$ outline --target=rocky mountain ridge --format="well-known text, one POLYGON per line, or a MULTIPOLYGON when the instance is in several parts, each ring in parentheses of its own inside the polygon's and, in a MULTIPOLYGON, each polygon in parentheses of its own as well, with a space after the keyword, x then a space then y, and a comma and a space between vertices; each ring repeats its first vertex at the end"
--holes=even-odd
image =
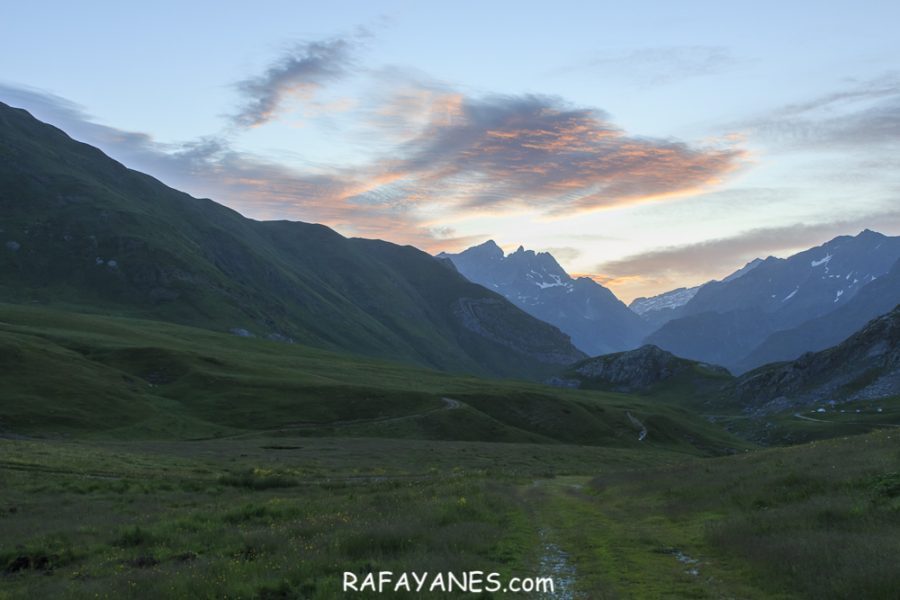
POLYGON ((649 331, 649 327, 640 317, 630 310, 608 289, 586 277, 572 278, 549 253, 527 250, 522 246, 508 255, 492 240, 457 254, 440 253, 437 257, 452 261, 458 271, 471 281, 501 294, 518 307, 539 319, 556 326, 571 337, 574 344, 590 356, 638 347, 642 337, 649 331))

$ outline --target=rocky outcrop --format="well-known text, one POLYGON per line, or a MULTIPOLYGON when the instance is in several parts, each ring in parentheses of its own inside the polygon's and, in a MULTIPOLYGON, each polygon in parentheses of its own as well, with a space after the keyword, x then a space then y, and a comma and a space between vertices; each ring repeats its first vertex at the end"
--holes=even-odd
POLYGON ((635 350, 596 357, 578 363, 568 372, 568 376, 581 380, 581 387, 597 387, 622 392, 643 392, 688 373, 707 374, 713 377, 729 377, 728 371, 721 367, 679 358, 671 353, 652 345, 646 345, 635 350))
POLYGON ((869 322, 866 326, 839 345, 820 352, 808 353, 793 361, 763 366, 742 376, 735 381, 733 391, 734 397, 749 410, 759 412, 775 412, 788 408, 824 402, 837 403, 876 399, 900 394, 900 305, 890 312, 869 322))

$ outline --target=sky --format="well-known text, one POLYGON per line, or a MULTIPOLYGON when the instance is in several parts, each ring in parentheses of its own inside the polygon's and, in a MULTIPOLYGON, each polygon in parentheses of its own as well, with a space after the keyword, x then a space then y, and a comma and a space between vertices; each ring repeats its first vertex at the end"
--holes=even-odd
POLYGON ((0 101, 20 107, 128 165, 198 197, 209 197, 255 219, 286 219, 327 224, 346 236, 377 237, 432 252, 455 251, 492 239, 509 252, 519 246, 552 253, 570 274, 588 276, 609 287, 624 301, 724 277, 755 257, 782 256, 867 228, 896 236, 900 229, 900 2, 786 2, 442 2, 385 1, 351 2, 34 2, 5 5, 0 31, 0 101))

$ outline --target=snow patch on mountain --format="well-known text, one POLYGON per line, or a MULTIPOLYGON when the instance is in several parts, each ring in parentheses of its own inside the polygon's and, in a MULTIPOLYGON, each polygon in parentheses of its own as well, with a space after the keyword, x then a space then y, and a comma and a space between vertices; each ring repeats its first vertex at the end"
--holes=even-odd
POLYGON ((655 296, 648 298, 644 297, 636 298, 629 306, 630 309, 639 315, 643 315, 649 312, 667 309, 674 309, 685 304, 693 298, 701 287, 697 286, 692 288, 680 288, 655 296))
MULTIPOLYGON (((689 288, 680 288, 651 297, 640 297, 633 300, 629 307, 635 313, 642 316, 653 311, 673 310, 688 303, 705 284, 689 288)), ((746 264, 741 268, 720 280, 727 283, 745 275, 765 262, 763 259, 757 258, 746 264)))
POLYGON ((826 256, 819 260, 815 260, 811 261, 811 267, 817 267, 822 265, 826 265, 833 258, 833 254, 826 254, 826 256))

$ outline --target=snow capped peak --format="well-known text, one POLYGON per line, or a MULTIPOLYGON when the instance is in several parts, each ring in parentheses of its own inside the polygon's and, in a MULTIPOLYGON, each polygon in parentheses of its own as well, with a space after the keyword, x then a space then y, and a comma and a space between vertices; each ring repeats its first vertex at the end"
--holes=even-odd
POLYGON ((655 296, 649 298, 643 297, 634 299, 629 306, 632 311, 640 315, 653 311, 657 311, 665 309, 673 309, 683 305, 692 299, 700 288, 700 286, 690 288, 680 288, 655 296))

